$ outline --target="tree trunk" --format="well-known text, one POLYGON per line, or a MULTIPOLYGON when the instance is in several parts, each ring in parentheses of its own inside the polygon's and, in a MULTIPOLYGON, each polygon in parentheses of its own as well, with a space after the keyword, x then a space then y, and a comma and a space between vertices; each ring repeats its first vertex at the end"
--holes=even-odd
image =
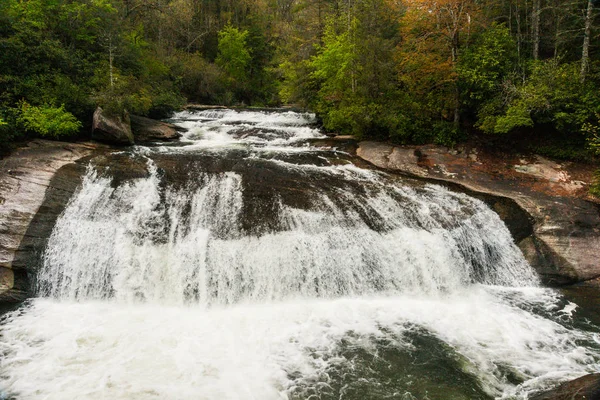
POLYGON ((586 13, 584 34, 583 51, 582 49, 581 67, 580 78, 583 83, 585 80, 589 64, 589 55, 590 39, 592 22, 593 4, 593 0, 588 0, 587 13, 586 13))
POLYGON ((519 1, 517 0, 515 7, 515 20, 516 24, 517 40, 517 54, 519 65, 521 64, 521 58, 522 38, 522 34, 521 19, 520 14, 519 1))
MULTIPOLYGON (((455 90, 454 99, 455 103, 454 108, 454 116, 453 120, 455 128, 458 129, 460 126, 460 91, 458 79, 455 83, 455 90)), ((459 43, 459 38, 458 23, 456 22, 454 26, 454 31, 452 37, 452 59, 453 65, 457 66, 456 65, 458 61, 459 43)))
POLYGON ((111 88, 114 87, 114 76, 113 72, 114 54, 114 49, 112 43, 112 35, 109 40, 109 44, 108 48, 109 54, 109 72, 110 84, 111 88))
POLYGON ((541 11, 540 6, 540 0, 533 0, 532 19, 533 41, 533 57, 535 61, 539 59, 540 35, 540 15, 541 11))
POLYGON ((559 55, 560 37, 561 18, 560 13, 560 9, 557 13, 555 25, 556 24, 554 43, 554 59, 558 59, 559 55))

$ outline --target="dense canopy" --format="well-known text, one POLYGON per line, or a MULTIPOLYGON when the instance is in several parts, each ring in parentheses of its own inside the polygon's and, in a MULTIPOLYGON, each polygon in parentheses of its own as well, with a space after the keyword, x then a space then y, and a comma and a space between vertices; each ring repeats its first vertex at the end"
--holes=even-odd
POLYGON ((2 142, 26 136, 64 136, 87 133, 94 108, 99 105, 115 113, 124 111, 161 118, 187 102, 255 106, 293 104, 318 112, 326 130, 400 142, 433 142, 452 145, 475 134, 492 138, 513 136, 557 140, 567 146, 537 146, 557 157, 580 157, 574 149, 598 149, 600 122, 600 10, 593 0, 100 0, 5 0, 0 5, 0 138, 2 142))

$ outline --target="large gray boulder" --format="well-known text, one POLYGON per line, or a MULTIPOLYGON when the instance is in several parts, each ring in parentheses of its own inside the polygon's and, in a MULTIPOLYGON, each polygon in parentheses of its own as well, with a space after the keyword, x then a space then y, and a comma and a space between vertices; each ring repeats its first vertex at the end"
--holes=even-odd
POLYGON ((95 112, 93 117, 92 138, 98 141, 110 144, 119 145, 134 145, 134 137, 131 128, 130 118, 127 112, 124 112, 123 116, 115 116, 107 114, 102 108, 98 107, 95 112))
POLYGON ((175 140, 181 136, 178 131, 178 127, 172 124, 167 123, 140 116, 131 115, 130 118, 133 135, 137 143, 145 142, 166 141, 175 140))

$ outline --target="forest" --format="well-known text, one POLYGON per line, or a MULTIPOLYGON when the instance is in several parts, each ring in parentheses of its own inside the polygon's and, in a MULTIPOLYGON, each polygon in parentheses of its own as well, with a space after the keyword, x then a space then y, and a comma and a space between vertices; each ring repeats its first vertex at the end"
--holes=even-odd
POLYGON ((113 113, 128 112, 162 119, 187 103, 257 106, 293 105, 316 112, 327 131, 401 143, 434 143, 451 146, 475 137, 492 142, 507 143, 560 159, 593 160, 600 150, 600 0, 78 0, 3 0, 0 4, 0 145, 31 137, 77 138, 88 135, 94 109, 99 106, 113 113))

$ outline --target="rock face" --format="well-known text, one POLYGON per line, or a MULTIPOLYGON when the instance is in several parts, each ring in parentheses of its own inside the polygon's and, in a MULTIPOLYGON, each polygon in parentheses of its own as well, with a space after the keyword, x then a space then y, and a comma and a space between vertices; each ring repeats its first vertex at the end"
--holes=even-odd
POLYGON ((30 279, 28 275, 31 260, 38 258, 58 216, 80 181, 79 176, 74 176, 69 179, 57 180, 55 174, 61 168, 93 153, 102 146, 89 143, 68 143, 38 140, 30 142, 26 147, 17 150, 7 158, 0 160, 0 302, 21 301, 29 295, 30 279), (46 198, 51 191, 57 195, 54 202, 48 202, 46 198))
POLYGON ((138 143, 158 141, 169 141, 177 139, 181 136, 177 126, 163 122, 135 115, 130 115, 131 127, 135 141, 138 143))
POLYGON ((445 184, 458 184, 475 196, 482 196, 502 217, 528 261, 535 267, 546 284, 556 286, 597 279, 600 275, 600 206, 587 197, 587 186, 595 167, 567 163, 558 164, 538 156, 523 158, 512 155, 487 154, 479 149, 466 149, 452 150, 439 146, 396 146, 384 143, 364 141, 359 143, 357 155, 378 167, 445 184), (519 213, 511 204, 516 204, 523 212, 519 213), (498 202, 498 197, 507 199, 503 204, 498 202))
POLYGON ((584 376, 575 380, 564 383, 555 389, 532 397, 531 400, 596 400, 600 399, 600 373, 597 373, 584 376))
POLYGON ((92 138, 101 142, 118 145, 134 145, 134 137, 131 129, 130 118, 126 112, 124 117, 112 116, 107 115, 99 106, 95 112, 93 117, 92 138))

